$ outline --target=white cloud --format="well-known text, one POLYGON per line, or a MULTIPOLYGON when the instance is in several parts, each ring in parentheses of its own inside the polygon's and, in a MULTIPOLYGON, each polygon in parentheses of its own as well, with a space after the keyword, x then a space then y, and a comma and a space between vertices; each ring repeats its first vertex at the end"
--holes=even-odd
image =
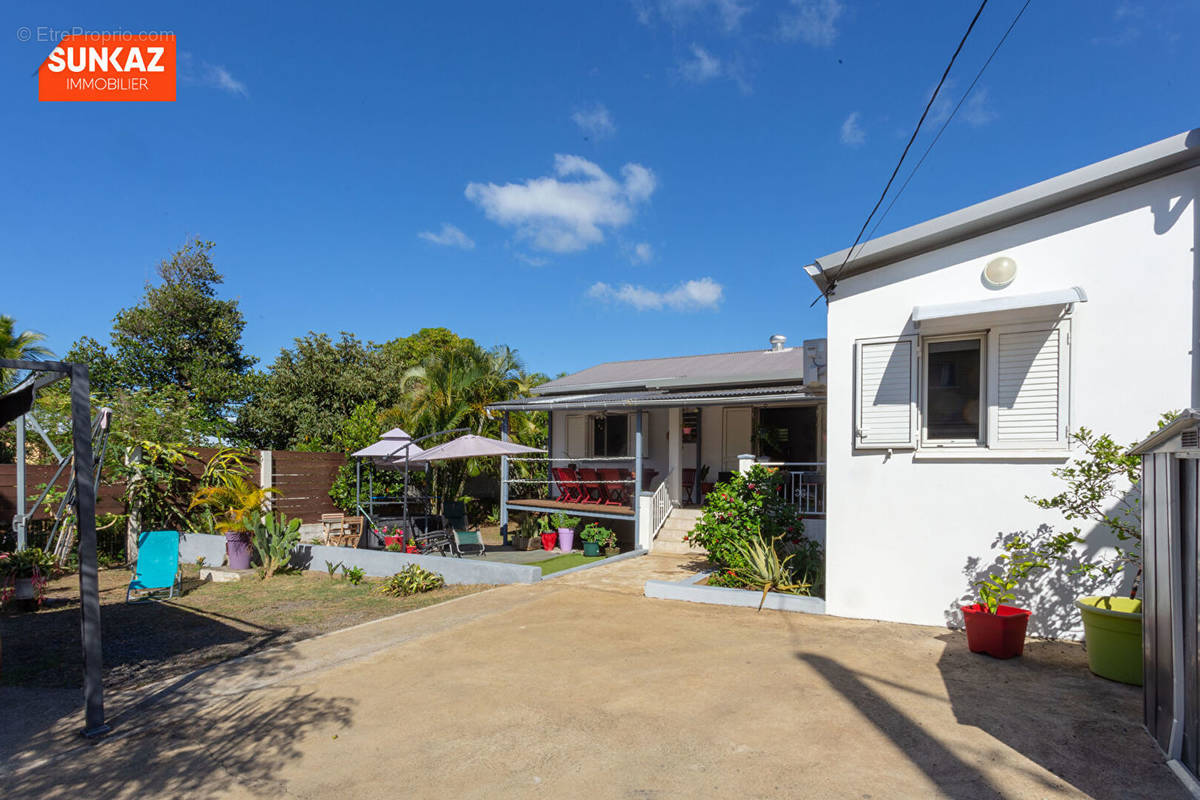
POLYGON ((714 15, 724 31, 732 32, 738 28, 743 17, 749 10, 749 4, 737 0, 651 0, 634 0, 634 11, 640 23, 650 25, 659 18, 674 27, 681 27, 697 19, 702 20, 714 15))
POLYGON ((996 112, 987 106, 988 92, 987 88, 981 88, 974 92, 964 105, 963 117, 967 123, 975 127, 979 127, 988 124, 998 116, 996 112))
POLYGON ((866 134, 859 122, 860 118, 860 112, 856 111, 850 114, 844 121, 841 126, 840 135, 840 139, 843 144, 853 147, 858 147, 865 143, 866 134))
POLYGON ((723 69, 721 61, 697 44, 693 43, 690 49, 693 56, 689 59, 681 60, 678 66, 679 74, 686 80, 697 83, 703 83, 721 76, 723 69))
POLYGON ((723 298, 723 286, 710 278, 706 277, 687 281, 667 291, 661 292, 629 284, 614 287, 604 282, 597 282, 590 287, 587 294, 591 298, 602 301, 624 303, 640 311, 668 308, 677 311, 696 311, 718 307, 723 298))
POLYGON ((449 246, 469 250, 475 248, 475 242, 457 227, 448 223, 443 223, 440 232, 436 233, 428 231, 418 232, 418 237, 435 244, 443 246, 449 246))
POLYGON ((643 264, 648 263, 654 259, 654 250, 651 244, 644 242, 633 245, 629 250, 629 258, 632 264, 643 264))
POLYGON ((228 69, 221 65, 217 65, 202 61, 197 63, 192 53, 183 52, 178 55, 178 74, 181 82, 188 84, 218 89, 247 98, 249 93, 245 84, 233 76, 228 69))
POLYGON ((779 31, 782 38, 791 40, 800 39, 810 45, 822 47, 830 47, 838 36, 837 23, 844 9, 839 0, 791 0, 792 9, 781 14, 779 31))
POLYGON ((534 267, 541 267, 549 263, 548 259, 540 257, 535 257, 519 252, 514 252, 514 257, 520 261, 534 267))
POLYGON ((572 121, 585 133, 597 140, 613 135, 616 131, 616 127, 607 108, 602 104, 597 104, 592 107, 575 111, 571 116, 572 121))
MULTIPOLYGON (((931 106, 927 120, 932 125, 940 124, 948 120, 955 104, 950 95, 954 87, 954 79, 947 79, 938 92, 931 106)), ((925 101, 928 102, 928 96, 925 101)))
POLYGON ((656 188, 656 178, 651 170, 639 164, 627 163, 621 168, 621 180, 616 180, 594 163, 579 156, 555 155, 555 175, 529 179, 520 184, 469 183, 465 190, 465 197, 480 207, 488 218, 501 225, 516 229, 518 237, 528 240, 536 249, 561 253, 581 250, 604 240, 603 228, 621 228, 634 219, 636 206, 648 200, 656 188))

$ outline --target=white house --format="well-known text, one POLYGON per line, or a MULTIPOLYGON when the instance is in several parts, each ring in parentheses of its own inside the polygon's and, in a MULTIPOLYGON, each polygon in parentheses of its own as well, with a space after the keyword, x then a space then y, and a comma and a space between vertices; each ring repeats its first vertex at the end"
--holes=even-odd
MULTIPOLYGON (((1200 267, 1200 128, 868 242, 847 259, 845 250, 818 259, 805 269, 828 297, 827 486, 826 504, 827 612, 835 615, 927 624, 946 624, 970 584, 972 558, 990 563, 998 534, 1064 523, 1029 503, 1026 496, 1050 496, 1062 488, 1050 473, 1071 455, 1068 433, 1082 425, 1131 443, 1145 438, 1163 412, 1197 404, 1200 267)), ((1031 632, 1071 634, 1048 625, 1071 597, 1027 597, 1035 613, 1031 632)))

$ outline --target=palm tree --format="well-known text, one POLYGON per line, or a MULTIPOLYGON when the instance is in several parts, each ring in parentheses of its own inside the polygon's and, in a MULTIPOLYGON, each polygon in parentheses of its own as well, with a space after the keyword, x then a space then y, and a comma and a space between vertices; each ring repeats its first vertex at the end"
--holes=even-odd
MULTIPOLYGON (((45 340, 45 335, 32 330, 26 330, 19 333, 15 333, 15 319, 6 315, 0 315, 0 358, 9 359, 38 361, 54 357, 52 351, 39 343, 45 340)), ((8 391, 19 382, 18 371, 9 369, 0 369, 0 392, 8 391)))

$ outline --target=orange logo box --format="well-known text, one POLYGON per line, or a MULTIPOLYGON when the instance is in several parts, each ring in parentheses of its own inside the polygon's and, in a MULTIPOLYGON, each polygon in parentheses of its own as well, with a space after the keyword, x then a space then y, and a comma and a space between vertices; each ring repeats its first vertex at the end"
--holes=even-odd
POLYGON ((38 69, 39 101, 174 101, 176 97, 176 44, 174 35, 89 34, 67 36, 58 44, 38 69))

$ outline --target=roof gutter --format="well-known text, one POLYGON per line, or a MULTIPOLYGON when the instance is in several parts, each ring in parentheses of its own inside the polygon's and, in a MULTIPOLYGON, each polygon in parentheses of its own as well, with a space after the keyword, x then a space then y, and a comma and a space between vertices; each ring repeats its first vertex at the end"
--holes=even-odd
POLYGON ((741 397, 665 398, 637 398, 625 400, 605 400, 601 398, 584 401, 551 402, 551 397, 540 402, 518 401, 508 401, 487 406, 490 411, 545 411, 631 409, 636 408, 671 407, 690 408, 712 406, 746 406, 774 404, 783 402, 816 405, 827 402, 825 397, 795 393, 783 393, 771 395, 757 395, 741 397))
POLYGON ((936 218, 864 243, 853 260, 846 262, 849 248, 817 259, 804 270, 821 291, 826 292, 829 286, 829 270, 834 270, 839 279, 862 273, 1030 220, 1134 186, 1200 165, 1200 132, 1198 128, 936 218))

